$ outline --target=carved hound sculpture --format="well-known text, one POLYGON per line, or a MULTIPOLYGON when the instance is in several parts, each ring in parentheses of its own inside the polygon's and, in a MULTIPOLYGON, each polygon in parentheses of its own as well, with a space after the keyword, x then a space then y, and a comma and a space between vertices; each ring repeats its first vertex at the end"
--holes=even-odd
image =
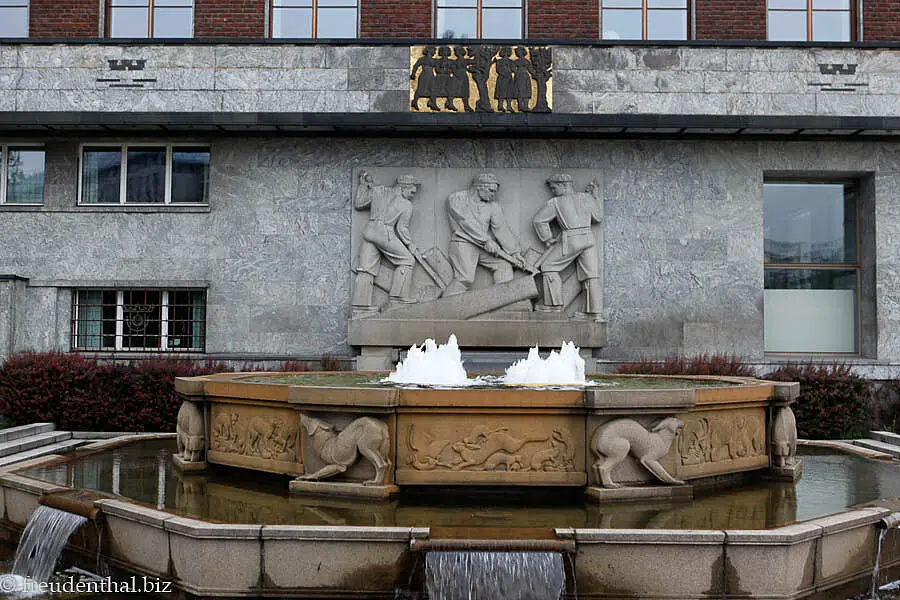
POLYGON ((383 485, 386 471, 392 464, 387 457, 390 443, 388 427, 384 422, 370 417, 360 417, 354 420, 342 431, 337 432, 335 426, 316 418, 301 413, 301 425, 307 432, 311 451, 326 464, 315 473, 300 475, 297 480, 316 481, 325 479, 344 472, 357 461, 360 453, 371 462, 375 470, 375 476, 363 484, 376 485, 383 485))
POLYGON ((591 448, 600 458, 592 465, 604 488, 617 488, 622 486, 612 481, 611 471, 630 454, 639 460, 639 462, 661 481, 671 484, 683 484, 684 482, 671 476, 659 462, 668 452, 683 424, 681 420, 670 417, 662 420, 649 431, 634 420, 624 418, 611 421, 599 427, 592 437, 591 448))

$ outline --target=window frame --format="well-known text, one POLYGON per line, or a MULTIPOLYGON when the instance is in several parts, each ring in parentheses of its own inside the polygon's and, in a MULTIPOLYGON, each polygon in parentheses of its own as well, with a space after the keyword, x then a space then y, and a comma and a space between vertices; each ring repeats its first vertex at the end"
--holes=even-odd
POLYGON ((0 14, 2 14, 2 9, 7 8, 22 8, 24 5, 25 11, 25 32, 23 36, 15 36, 11 38, 7 37, 7 39, 27 39, 31 37, 30 28, 30 4, 31 0, 20 0, 20 3, 15 5, 8 5, 0 6, 0 14))
POLYGON ((849 10, 837 9, 813 9, 813 4, 814 0, 806 0, 806 9, 777 9, 769 8, 769 2, 772 0, 766 0, 766 41, 796 41, 817 42, 830 41, 840 43, 838 40, 817 40, 813 39, 813 18, 815 13, 819 12, 830 13, 834 12, 841 13, 848 13, 849 17, 849 25, 850 37, 849 42, 856 42, 858 37, 857 29, 858 25, 857 4, 857 0, 849 0, 849 10), (806 40, 775 40, 770 37, 769 27, 772 12, 793 13, 806 12, 806 40))
MULTIPOLYGON (((695 4, 695 0, 685 0, 687 5, 683 8, 649 8, 648 4, 650 0, 641 0, 642 25, 642 36, 640 40, 636 39, 627 39, 622 41, 688 41, 693 39, 692 31, 693 25, 693 12, 695 4), (648 38, 648 12, 651 11, 664 11, 679 12, 684 11, 686 19, 685 22, 685 39, 664 40, 660 38, 648 38)), ((638 10, 635 8, 604 8, 603 3, 604 0, 599 0, 599 38, 606 41, 618 41, 610 38, 604 38, 603 16, 604 10, 614 11, 625 10, 638 10)))
POLYGON ((207 289, 194 287, 180 288, 132 288, 90 287, 72 289, 71 300, 72 304, 70 330, 70 352, 134 353, 206 353, 208 308, 207 297, 207 289), (96 347, 78 347, 79 337, 78 331, 80 306, 79 297, 81 292, 112 292, 116 294, 114 348, 104 347, 102 343, 103 333, 89 335, 100 335, 101 345, 96 347), (125 333, 125 310, 124 295, 128 291, 160 292, 160 317, 159 347, 124 347, 125 333), (168 314, 170 295, 178 292, 201 292, 203 296, 203 319, 199 322, 202 328, 200 347, 170 347, 167 342, 172 337, 169 333, 170 320, 168 314))
MULTIPOLYGON (((311 4, 312 19, 311 28, 311 37, 307 38, 303 38, 274 36, 275 13, 276 9, 290 8, 308 8, 306 7, 275 7, 275 0, 267 0, 268 21, 267 28, 268 38, 273 39, 318 39, 319 0, 308 0, 311 4)), ((362 0, 346 0, 347 5, 329 5, 324 8, 355 8, 356 12, 355 29, 355 35, 352 37, 338 39, 359 39, 361 28, 361 8, 362 0)))
POLYGON ((210 144, 189 142, 183 143, 135 142, 131 143, 91 142, 83 142, 79 144, 78 165, 77 207, 112 207, 125 206, 158 207, 186 206, 197 207, 209 206, 209 197, 203 202, 172 202, 172 190, 174 163, 173 158, 175 148, 181 149, 188 148, 204 149, 210 154, 210 166, 212 154, 210 144), (129 147, 136 148, 165 148, 166 153, 164 182, 165 187, 163 203, 127 202, 127 156, 129 147), (86 148, 120 148, 120 166, 119 203, 83 202, 84 170, 84 154, 86 148))
MULTIPOLYGON (((770 184, 828 184, 845 186, 853 189, 855 194, 854 208, 855 212, 855 263, 767 263, 764 253, 763 260, 764 280, 766 272, 770 269, 797 270, 855 271, 856 279, 855 344, 856 352, 846 352, 810 351, 806 352, 790 351, 768 351, 764 349, 764 355, 776 357, 814 356, 858 358, 862 356, 863 333, 862 320, 862 274, 861 205, 861 181, 845 177, 825 178, 799 177, 773 177, 764 179, 763 186, 770 184)), ((763 319, 765 324, 765 313, 763 319)))
POLYGON ((0 143, 0 161, 2 161, 2 166, 0 166, 0 195, 0 206, 25 207, 35 207, 45 205, 46 185, 46 149, 44 144, 38 143, 5 143, 0 143), (8 172, 9 148, 17 149, 39 150, 44 153, 44 160, 43 193, 40 203, 9 202, 8 197, 8 172))
MULTIPOLYGON (((147 2, 148 16, 147 34, 146 39, 188 39, 165 36, 158 37, 154 35, 154 10, 156 0, 143 0, 147 2)), ((104 0, 105 5, 104 36, 111 39, 143 39, 145 38, 126 38, 112 37, 111 33, 112 29, 112 18, 113 0, 104 0)), ((190 25, 190 33, 188 38, 193 38, 195 31, 196 7, 196 0, 182 0, 186 3, 190 3, 191 12, 190 25)), ((144 7, 132 7, 130 8, 142 8, 144 7)))
POLYGON ((521 12, 521 30, 519 38, 504 38, 484 37, 482 29, 483 27, 483 10, 508 10, 515 9, 515 7, 483 7, 483 0, 475 0, 477 6, 473 7, 440 7, 441 0, 433 0, 432 23, 432 32, 435 39, 460 41, 459 40, 483 39, 516 40, 523 41, 527 39, 527 29, 528 21, 527 0, 519 0, 520 4, 518 8, 521 12), (476 12, 476 38, 443 38, 439 37, 438 26, 438 15, 440 10, 450 8, 473 10, 476 12))

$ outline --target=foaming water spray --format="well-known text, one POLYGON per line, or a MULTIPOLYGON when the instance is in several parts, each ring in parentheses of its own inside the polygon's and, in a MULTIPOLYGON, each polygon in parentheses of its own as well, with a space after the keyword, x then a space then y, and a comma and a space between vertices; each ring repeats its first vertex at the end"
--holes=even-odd
POLYGON ((564 342, 559 352, 552 350, 546 359, 540 358, 538 346, 530 348, 528 358, 514 362, 507 370, 502 383, 509 385, 586 385, 584 358, 580 357, 579 349, 571 342, 564 342))
POLYGON ((464 367, 456 336, 451 334, 447 343, 441 346, 432 339, 426 339, 422 346, 413 345, 408 351, 405 359, 398 364, 396 370, 390 373, 386 380, 394 383, 442 386, 464 386, 473 385, 475 381, 469 379, 464 367))

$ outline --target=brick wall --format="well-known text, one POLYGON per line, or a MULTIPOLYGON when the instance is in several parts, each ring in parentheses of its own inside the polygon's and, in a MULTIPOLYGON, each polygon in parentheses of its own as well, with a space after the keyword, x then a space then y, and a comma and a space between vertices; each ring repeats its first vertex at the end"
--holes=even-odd
POLYGON ((866 0, 863 4, 863 41, 900 41, 900 4, 895 0, 866 0))
POLYGON ((29 28, 29 37, 97 37, 99 32, 100 7, 97 0, 31 0, 29 14, 30 19, 29 28))
POLYGON ((432 0, 361 0, 360 4, 361 16, 361 37, 388 38, 430 38, 432 34, 432 0))
POLYGON ((599 0, 527 0, 528 19, 527 34, 529 38, 540 39, 595 39, 599 38, 599 0))
MULTIPOLYGON (((696 40, 766 40, 767 36, 766 21, 766 0, 695 0, 696 30, 696 40)), ((891 0, 885 0, 884 4, 890 4, 891 0)))
POLYGON ((194 27, 195 37, 266 37, 265 18, 267 0, 195 0, 194 27))

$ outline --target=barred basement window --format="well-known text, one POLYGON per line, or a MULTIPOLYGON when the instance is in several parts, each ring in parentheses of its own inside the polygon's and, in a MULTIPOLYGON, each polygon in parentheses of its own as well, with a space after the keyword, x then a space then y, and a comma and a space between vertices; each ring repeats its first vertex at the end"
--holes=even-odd
POLYGON ((91 145, 83 147, 81 157, 80 204, 161 204, 208 203, 210 153, 208 148, 183 145, 118 145, 91 145))
POLYGON ((270 27, 270 37, 277 38, 358 38, 359 0, 272 0, 270 7, 271 20, 270 27))
POLYGON ((524 39, 524 0, 436 0, 436 37, 444 39, 524 39))
POLYGON ((188 38, 193 36, 193 0, 108 0, 107 18, 109 38, 188 38))
POLYGON ((688 21, 689 10, 688 0, 601 0, 602 39, 617 40, 687 40, 689 28, 688 21))
POLYGON ((20 38, 29 36, 29 0, 0 0, 0 38, 20 38))
POLYGON ((71 350, 88 351, 202 352, 205 348, 206 299, 204 290, 76 290, 73 294, 71 350))

